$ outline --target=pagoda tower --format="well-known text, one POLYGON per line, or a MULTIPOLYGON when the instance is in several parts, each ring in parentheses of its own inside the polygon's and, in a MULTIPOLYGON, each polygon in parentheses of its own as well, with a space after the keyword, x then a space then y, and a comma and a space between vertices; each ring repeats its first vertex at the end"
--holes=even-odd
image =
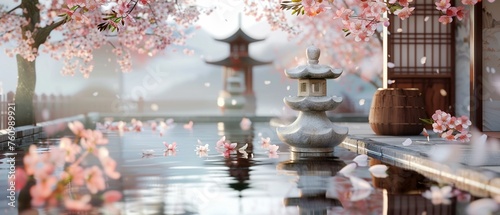
MULTIPOLYGON (((253 88, 253 67, 256 66, 270 64, 271 62, 257 60, 249 56, 249 45, 254 42, 262 41, 264 39, 256 39, 249 36, 239 27, 237 31, 230 36, 224 39, 215 39, 218 41, 228 43, 230 50, 230 55, 224 59, 213 61, 206 61, 206 63, 221 66, 223 66, 223 72, 222 76, 223 80, 223 88, 219 95, 217 102, 222 111, 229 110, 251 115, 255 114, 256 108, 256 100, 253 88)), ((240 18, 240 27, 241 25, 241 16, 240 18)))

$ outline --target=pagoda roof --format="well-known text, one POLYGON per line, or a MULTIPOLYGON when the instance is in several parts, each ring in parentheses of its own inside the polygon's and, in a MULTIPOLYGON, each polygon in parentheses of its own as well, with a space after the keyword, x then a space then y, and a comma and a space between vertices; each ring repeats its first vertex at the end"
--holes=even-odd
POLYGON ((273 62, 269 61, 261 61, 251 58, 253 57, 247 56, 241 56, 237 58, 233 57, 227 57, 224 59, 216 61, 206 61, 206 63, 216 65, 231 67, 244 66, 255 66, 269 64, 273 62))
POLYGON ((235 33, 228 37, 224 39, 215 39, 218 41, 230 43, 240 40, 242 40, 248 43, 249 43, 261 41, 264 39, 257 39, 253 38, 248 35, 240 28, 235 32, 235 33))

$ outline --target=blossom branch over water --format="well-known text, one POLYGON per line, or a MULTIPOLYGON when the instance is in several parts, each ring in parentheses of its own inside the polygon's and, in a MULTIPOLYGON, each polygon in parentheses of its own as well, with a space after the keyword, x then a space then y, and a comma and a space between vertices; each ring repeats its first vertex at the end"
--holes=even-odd
POLYGON ((58 147, 51 147, 49 153, 40 153, 35 145, 31 145, 28 152, 23 159, 24 161, 24 170, 19 169, 18 173, 25 176, 16 177, 16 184, 27 185, 26 181, 18 181, 21 180, 34 180, 34 185, 27 188, 32 198, 31 205, 36 206, 56 206, 61 200, 67 210, 75 210, 79 211, 92 209, 90 203, 91 199, 91 195, 102 194, 105 198, 106 204, 121 200, 121 194, 115 191, 112 193, 107 192, 101 193, 106 190, 106 177, 113 179, 120 179, 120 173, 116 171, 117 162, 109 156, 109 151, 103 145, 107 144, 108 140, 98 131, 87 129, 80 122, 76 121, 69 124, 69 128, 75 134, 75 139, 65 138, 61 138, 60 142, 58 147), (99 164, 88 166, 81 164, 91 156, 93 156, 99 160, 99 164), (86 188, 90 195, 86 192, 81 192, 68 194, 71 187, 86 188), (63 171, 58 171, 58 169, 63 169, 63 171))

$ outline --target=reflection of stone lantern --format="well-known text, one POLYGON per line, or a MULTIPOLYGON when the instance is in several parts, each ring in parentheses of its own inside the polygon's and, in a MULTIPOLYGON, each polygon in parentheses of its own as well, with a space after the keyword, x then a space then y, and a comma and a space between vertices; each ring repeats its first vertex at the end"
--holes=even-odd
POLYGON ((333 125, 326 115, 325 111, 334 109, 342 102, 342 98, 334 96, 330 97, 326 96, 326 79, 333 79, 337 78, 342 74, 342 70, 333 68, 329 66, 318 64, 320 50, 314 47, 309 47, 307 50, 308 64, 299 66, 293 69, 286 70, 285 73, 289 78, 298 79, 298 96, 294 97, 285 97, 284 101, 286 105, 295 110, 300 111, 297 119, 291 124, 287 126, 277 128, 278 137, 285 143, 291 146, 291 150, 295 152, 330 152, 345 139, 348 133, 348 128, 333 125))
POLYGON ((299 208, 299 214, 327 214, 327 209, 334 207, 341 207, 342 205, 340 201, 335 198, 331 198, 326 195, 329 184, 328 182, 345 166, 344 162, 331 154, 323 153, 295 153, 291 152, 291 160, 280 162, 277 166, 277 170, 281 173, 292 175, 296 175, 298 177, 297 184, 297 188, 300 189, 300 196, 296 197, 288 197, 284 199, 285 206, 295 206, 299 208))

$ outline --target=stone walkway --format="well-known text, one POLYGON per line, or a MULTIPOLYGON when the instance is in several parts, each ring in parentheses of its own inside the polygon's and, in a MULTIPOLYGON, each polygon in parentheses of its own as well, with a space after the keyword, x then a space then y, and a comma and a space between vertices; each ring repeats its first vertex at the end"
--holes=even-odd
POLYGON ((367 154, 372 157, 379 159, 389 164, 414 170, 425 176, 436 180, 440 182, 453 184, 461 189, 467 190, 475 195, 482 196, 493 196, 500 195, 500 149, 496 149, 484 150, 479 158, 477 155, 478 151, 472 148, 472 143, 447 142, 430 131, 431 137, 429 143, 426 137, 422 136, 386 136, 374 134, 368 123, 339 123, 337 124, 349 127, 349 136, 340 146, 356 152, 360 154, 367 154), (412 144, 408 146, 401 144, 408 138, 412 139, 412 144), (433 157, 433 155, 444 155, 449 153, 449 156, 443 156, 433 157), (484 159, 480 163, 478 159, 484 159))

